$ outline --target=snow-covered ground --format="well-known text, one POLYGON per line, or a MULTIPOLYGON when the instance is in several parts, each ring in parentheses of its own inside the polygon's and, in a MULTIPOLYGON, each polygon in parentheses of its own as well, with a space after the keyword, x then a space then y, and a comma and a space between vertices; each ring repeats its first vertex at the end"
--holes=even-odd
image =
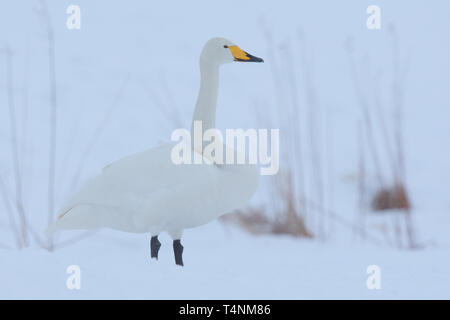
POLYGON ((184 239, 184 269, 175 265, 171 240, 168 236, 161 236, 162 244, 159 261, 149 261, 148 237, 108 232, 101 232, 85 241, 53 253, 48 253, 35 248, 26 249, 20 252, 2 253, 1 298, 46 298, 81 299, 85 298, 142 299, 386 299, 449 298, 448 285, 450 281, 448 255, 449 249, 433 248, 419 252, 399 251, 392 249, 380 249, 365 245, 323 244, 313 241, 299 241, 285 237, 254 237, 222 226, 216 222, 206 226, 186 232, 184 239), (81 290, 69 290, 66 286, 68 275, 65 270, 71 265, 79 265, 81 272, 81 290), (366 268, 375 264, 381 268, 381 290, 368 290, 366 268))
MULTIPOLYGON (((297 1, 131 1, 47 1, 55 35, 58 120, 56 180, 58 205, 84 182, 112 161, 167 141, 174 127, 189 125, 198 89, 198 56, 204 43, 213 36, 227 37, 249 52, 266 60, 264 64, 235 64, 222 67, 217 117, 218 128, 250 128, 258 125, 253 114, 255 102, 267 101, 268 108, 274 105, 275 98, 270 52, 288 44, 293 46, 298 80, 302 78, 296 39, 300 27, 303 31, 313 58, 315 84, 322 112, 332 122, 333 169, 333 210, 350 222, 357 216, 357 153, 357 124, 361 116, 352 83, 345 43, 352 35, 358 61, 369 56, 372 71, 380 70, 384 94, 389 90, 392 61, 388 24, 395 23, 402 57, 408 64, 404 101, 404 131, 407 177, 418 241, 424 247, 417 250, 400 250, 386 244, 376 245, 356 239, 350 227, 330 222, 326 241, 305 240, 283 236, 253 236, 231 225, 215 222, 185 232, 183 239, 185 268, 175 267, 170 237, 163 235, 159 261, 149 261, 149 236, 102 230, 87 238, 49 253, 34 243, 22 250, 0 248, 0 298, 139 298, 307 299, 318 298, 369 299, 450 298, 450 199, 450 151, 450 97, 448 90, 450 79, 450 3, 446 1, 297 1), (366 9, 372 3, 381 7, 382 27, 379 31, 366 29, 366 9), (72 3, 81 7, 81 30, 68 30, 66 9, 72 3), (66 268, 77 264, 81 271, 81 290, 68 290, 66 268), (381 271, 381 290, 369 290, 366 285, 369 265, 378 265, 381 271), (174 109, 181 122, 168 119, 174 109), (266 29, 271 30, 272 42, 263 34, 266 29), (96 136, 87 157, 84 152, 96 136), (81 173, 78 183, 72 176, 81 173)), ((48 104, 49 98, 47 40, 42 20, 36 10, 40 1, 4 1, 0 6, 0 45, 12 49, 14 91, 19 130, 20 164, 24 182, 24 204, 30 223, 41 236, 47 222, 48 104)), ((2 50, 0 68, 0 171, 12 201, 14 188, 5 58, 2 50)), ((4 204, 0 201, 0 244, 15 247, 4 204)), ((373 216, 368 223, 374 235, 390 218, 373 216)), ((256 205, 264 202, 265 193, 259 191, 251 202, 256 205)), ((66 232, 58 237, 58 243, 80 233, 66 232)), ((262 177, 261 186, 270 178, 262 177)))

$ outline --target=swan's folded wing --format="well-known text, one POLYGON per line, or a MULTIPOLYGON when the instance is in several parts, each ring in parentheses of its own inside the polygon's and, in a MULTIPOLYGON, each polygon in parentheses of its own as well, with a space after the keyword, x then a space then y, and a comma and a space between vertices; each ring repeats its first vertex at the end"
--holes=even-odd
POLYGON ((129 210, 134 208, 138 209, 141 203, 145 201, 152 193, 170 187, 178 182, 179 177, 177 173, 179 168, 171 162, 170 153, 172 145, 167 144, 162 146, 129 156, 112 163, 105 167, 100 175, 94 178, 82 188, 68 201, 58 210, 58 215, 62 216, 76 206, 82 204, 100 205, 109 206, 117 208, 125 207, 129 210))

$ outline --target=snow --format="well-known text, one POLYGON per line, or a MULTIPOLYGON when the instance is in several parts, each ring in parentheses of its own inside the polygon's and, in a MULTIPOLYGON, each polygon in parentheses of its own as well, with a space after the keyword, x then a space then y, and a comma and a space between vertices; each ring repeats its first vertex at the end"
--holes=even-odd
MULTIPOLYGON (((253 55, 264 58, 265 64, 238 64, 222 67, 217 115, 219 128, 250 128, 257 125, 252 113, 255 102, 266 101, 269 109, 274 105, 275 96, 269 54, 271 48, 277 50, 288 43, 298 50, 295 40, 301 27, 313 58, 315 83, 320 105, 319 115, 328 115, 332 121, 333 163, 333 210, 351 222, 357 214, 357 123, 361 117, 354 91, 344 44, 349 36, 353 36, 358 62, 363 65, 362 57, 369 56, 373 72, 381 70, 384 96, 388 93, 391 76, 391 44, 386 25, 395 23, 403 58, 409 61, 405 89, 404 116, 407 181, 413 203, 413 215, 419 242, 423 247, 415 250, 398 249, 386 244, 376 245, 358 239, 350 229, 336 222, 328 221, 325 241, 299 239, 286 236, 253 236, 232 225, 215 222, 185 232, 183 238, 185 268, 174 265, 171 239, 166 234, 159 237, 162 244, 159 261, 150 261, 149 236, 102 230, 78 242, 47 252, 34 243, 22 250, 0 248, 0 298, 5 299, 86 299, 100 298, 158 299, 450 299, 450 201, 447 195, 450 185, 449 119, 450 47, 450 3, 443 1, 428 3, 418 1, 315 1, 301 2, 247 1, 207 2, 175 1, 153 2, 141 0, 125 5, 123 1, 78 0, 82 17, 81 30, 67 30, 66 9, 73 1, 48 1, 55 34, 58 101, 57 174, 57 205, 61 204, 72 192, 109 163, 124 156, 147 149, 167 140, 177 125, 166 118, 174 104, 182 126, 189 126, 198 88, 198 56, 204 43, 213 36, 225 36, 253 55), (366 30, 366 7, 371 4, 378 4, 382 11, 382 31, 366 30), (66 268, 77 264, 81 271, 81 290, 68 290, 66 268), (369 290, 366 285, 369 265, 378 265, 381 270, 381 290, 369 290), (100 132, 87 156, 85 152, 98 127, 100 132), (274 42, 267 43, 264 26, 270 30, 274 42), (73 176, 81 166, 81 174, 75 188, 73 176)), ((8 44, 13 53, 14 87, 19 125, 33 134, 19 136, 22 173, 25 179, 24 202, 31 223, 40 235, 47 223, 48 103, 49 98, 47 43, 44 26, 34 9, 39 7, 38 2, 10 1, 0 4, 0 44, 8 44)), ((0 173, 8 186, 10 199, 15 192, 10 147, 11 140, 5 76, 0 76, 0 85, 0 173)), ((15 246, 4 206, 0 201, 0 244, 15 246)), ((378 230, 391 221, 389 215, 369 218, 369 231, 381 237, 378 230)), ((255 206, 264 203, 263 185, 270 182, 269 177, 261 177, 261 188, 252 201, 255 206)), ((57 244, 81 233, 65 232, 58 236, 57 244)), ((363 82, 372 89, 371 75, 363 73, 363 82)), ((3 51, 0 57, 0 75, 6 72, 3 51)), ((301 69, 299 61, 295 67, 301 87, 301 69)), ((304 100, 304 90, 298 94, 304 100)))
POLYGON ((148 244, 149 238, 141 235, 131 235, 114 232, 101 232, 83 241, 54 253, 48 253, 35 248, 30 248, 17 252, 8 253, 7 258, 2 260, 2 273, 0 278, 2 285, 0 299, 22 298, 67 299, 399 299, 448 299, 448 284, 450 280, 448 256, 448 250, 433 248, 419 252, 401 251, 357 245, 320 244, 314 241, 300 241, 286 237, 253 237, 238 231, 226 229, 217 222, 186 232, 183 243, 185 267, 181 268, 174 264, 171 239, 167 236, 161 236, 162 245, 159 260, 150 261, 148 244), (366 288, 367 267, 374 264, 381 267, 381 290, 370 290, 366 288), (68 275, 65 271, 69 265, 79 265, 81 272, 81 290, 70 290, 65 286, 68 275))

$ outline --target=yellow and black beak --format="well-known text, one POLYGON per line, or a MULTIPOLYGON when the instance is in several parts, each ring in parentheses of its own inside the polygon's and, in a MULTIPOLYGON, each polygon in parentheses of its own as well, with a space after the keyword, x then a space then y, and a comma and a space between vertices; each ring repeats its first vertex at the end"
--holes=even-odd
POLYGON ((245 62, 264 62, 264 60, 262 58, 256 57, 244 51, 237 46, 235 45, 233 46, 228 46, 228 48, 231 52, 234 58, 234 61, 245 62))

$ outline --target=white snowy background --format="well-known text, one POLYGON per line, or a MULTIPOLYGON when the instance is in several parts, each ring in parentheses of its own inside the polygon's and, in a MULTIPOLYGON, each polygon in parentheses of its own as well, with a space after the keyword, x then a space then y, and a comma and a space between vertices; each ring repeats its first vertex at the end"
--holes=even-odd
MULTIPOLYGON (((418 249, 398 248, 385 242, 375 244, 356 237, 352 227, 327 220, 326 237, 307 239, 276 235, 252 235, 234 225, 216 221, 201 227, 185 231, 183 239, 185 268, 174 265, 171 239, 163 234, 159 261, 150 261, 149 236, 101 230, 77 241, 70 240, 83 232, 64 232, 55 239, 55 248, 51 253, 39 245, 35 237, 43 239, 48 217, 47 189, 49 154, 49 120, 50 100, 48 39, 40 1, 1 1, 0 13, 0 174, 7 200, 0 198, 0 299, 43 298, 81 299, 85 298, 190 299, 315 299, 371 299, 450 299, 450 93, 450 3, 444 0, 420 1, 343 0, 339 1, 178 1, 48 0, 47 5, 55 42, 57 112, 55 201, 57 207, 77 188, 109 163, 126 155, 147 149, 169 139, 173 128, 189 125, 197 94, 199 78, 198 61, 202 46, 211 37, 224 36, 250 53, 265 58, 265 64, 232 64, 222 67, 217 116, 218 128, 258 128, 254 106, 264 106, 258 114, 273 114, 277 100, 270 52, 280 52, 290 45, 296 78, 303 78, 297 39, 300 31, 304 34, 307 50, 312 57, 314 84, 320 108, 317 115, 331 138, 332 153, 324 153, 325 163, 331 163, 333 169, 327 181, 330 199, 326 205, 346 221, 354 222, 358 212, 358 126, 362 118, 352 81, 347 45, 351 38, 358 65, 371 69, 373 73, 360 72, 361 82, 369 82, 374 73, 381 72, 380 85, 387 96, 392 68, 392 44, 388 25, 395 26, 401 60, 408 68, 404 88, 403 112, 405 163, 418 249), (30 227, 28 246, 18 251, 8 218, 8 212, 16 216, 16 194, 7 75, 7 68, 12 68, 12 90, 16 111, 17 141, 24 207, 30 227), (68 30, 66 8, 72 3, 81 7, 81 30, 68 30), (381 30, 368 30, 366 9, 371 3, 381 7, 381 30), (66 286, 68 265, 78 265, 81 269, 81 290, 69 290, 66 286), (381 290, 369 290, 366 285, 368 265, 378 265, 381 270, 381 290), (11 51, 12 64, 7 64, 5 47, 11 51)), ((369 213, 368 230, 383 240, 379 230, 390 223, 396 213, 379 214, 369 213)), ((264 205, 266 193, 259 190, 252 200, 253 206, 264 205)), ((270 182, 269 177, 261 177, 261 189, 270 182)), ((304 108, 304 90, 297 92, 304 108)), ((314 234, 315 219, 307 220, 314 234)), ((285 139, 289 132, 280 131, 280 139, 285 139)))

